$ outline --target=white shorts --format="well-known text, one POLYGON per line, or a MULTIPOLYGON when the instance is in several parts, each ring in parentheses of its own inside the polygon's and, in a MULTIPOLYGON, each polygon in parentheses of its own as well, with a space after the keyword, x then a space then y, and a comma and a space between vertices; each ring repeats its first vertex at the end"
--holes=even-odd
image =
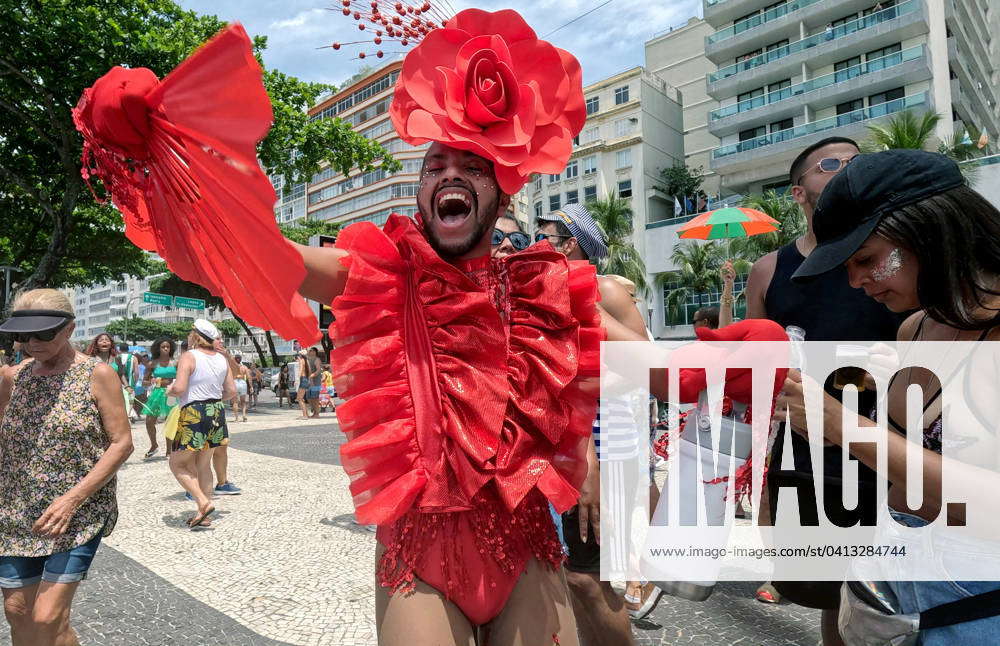
POLYGON ((236 391, 238 396, 246 396, 248 392, 247 383, 245 380, 235 380, 236 391))

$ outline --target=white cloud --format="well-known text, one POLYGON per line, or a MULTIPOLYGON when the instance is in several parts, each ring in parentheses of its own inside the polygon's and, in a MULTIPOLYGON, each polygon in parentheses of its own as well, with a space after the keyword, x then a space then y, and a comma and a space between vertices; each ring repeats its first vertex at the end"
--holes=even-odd
POLYGON ((297 29, 307 25, 311 27, 325 15, 330 15, 327 10, 319 8, 315 8, 304 11, 302 11, 292 18, 273 22, 267 27, 270 29, 280 30, 297 29))

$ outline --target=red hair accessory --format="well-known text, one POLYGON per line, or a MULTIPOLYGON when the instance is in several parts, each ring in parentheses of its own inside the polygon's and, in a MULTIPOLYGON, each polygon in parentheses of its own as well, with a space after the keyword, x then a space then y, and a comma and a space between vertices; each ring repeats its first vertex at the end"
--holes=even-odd
POLYGON ((157 252, 178 277, 204 286, 250 324, 277 331, 282 337, 312 343, 320 337, 316 316, 296 292, 306 273, 300 256, 279 233, 273 210, 276 194, 256 157, 256 144, 267 134, 274 116, 262 80, 262 72, 251 52, 251 42, 241 25, 235 24, 225 28, 160 82, 150 69, 115 67, 85 90, 73 114, 75 125, 83 137, 83 179, 99 178, 125 220, 127 237, 139 248, 157 252))
POLYGON ((498 184, 506 194, 515 194, 534 173, 559 173, 564 169, 572 150, 572 140, 582 128, 586 119, 580 63, 571 54, 537 38, 535 33, 517 12, 508 9, 492 13, 472 8, 458 13, 441 28, 429 31, 418 46, 406 56, 390 110, 393 123, 401 138, 414 146, 433 140, 493 160, 498 184))

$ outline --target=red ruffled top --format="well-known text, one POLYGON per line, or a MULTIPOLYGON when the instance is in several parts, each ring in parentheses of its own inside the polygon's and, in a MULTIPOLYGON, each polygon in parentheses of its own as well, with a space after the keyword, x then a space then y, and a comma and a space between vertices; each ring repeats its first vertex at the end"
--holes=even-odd
POLYGON ((386 525, 414 508, 422 512, 470 511, 475 495, 491 482, 506 509, 513 510, 536 488, 561 512, 575 504, 586 469, 585 452, 597 403, 592 384, 599 378, 599 346, 604 334, 596 307, 598 294, 594 267, 584 262, 570 261, 547 245, 537 245, 502 260, 483 258, 453 266, 439 257, 412 219, 393 215, 381 231, 369 222, 345 227, 336 244, 348 253, 349 278, 344 291, 331 305, 336 320, 330 331, 336 346, 332 356, 335 387, 347 402, 337 408, 339 423, 349 440, 341 449, 341 462, 349 475, 359 523, 386 525))

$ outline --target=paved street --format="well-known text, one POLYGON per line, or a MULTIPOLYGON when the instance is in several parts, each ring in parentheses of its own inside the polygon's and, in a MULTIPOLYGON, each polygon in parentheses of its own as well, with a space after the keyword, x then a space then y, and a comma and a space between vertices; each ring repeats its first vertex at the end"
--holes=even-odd
MULTIPOLYGON (((148 443, 142 425, 133 425, 136 450, 119 479, 120 522, 99 552, 89 580, 80 589, 74 617, 84 646, 235 646, 310 645, 375 646, 372 561, 375 535, 353 524, 346 476, 337 464, 341 437, 331 413, 319 420, 297 421, 298 411, 278 410, 266 390, 260 410, 246 423, 231 423, 230 479, 243 488, 243 495, 217 498, 218 515, 211 528, 192 532, 182 526, 194 505, 185 501, 163 458, 147 462, 140 459, 148 443)), ((642 645, 694 645, 813 646, 818 642, 818 613, 790 605, 768 606, 752 600, 755 583, 723 583, 707 603, 693 603, 667 597, 649 619, 636 625, 637 642, 642 645)), ((0 646, 11 644, 4 629, 0 646)))

